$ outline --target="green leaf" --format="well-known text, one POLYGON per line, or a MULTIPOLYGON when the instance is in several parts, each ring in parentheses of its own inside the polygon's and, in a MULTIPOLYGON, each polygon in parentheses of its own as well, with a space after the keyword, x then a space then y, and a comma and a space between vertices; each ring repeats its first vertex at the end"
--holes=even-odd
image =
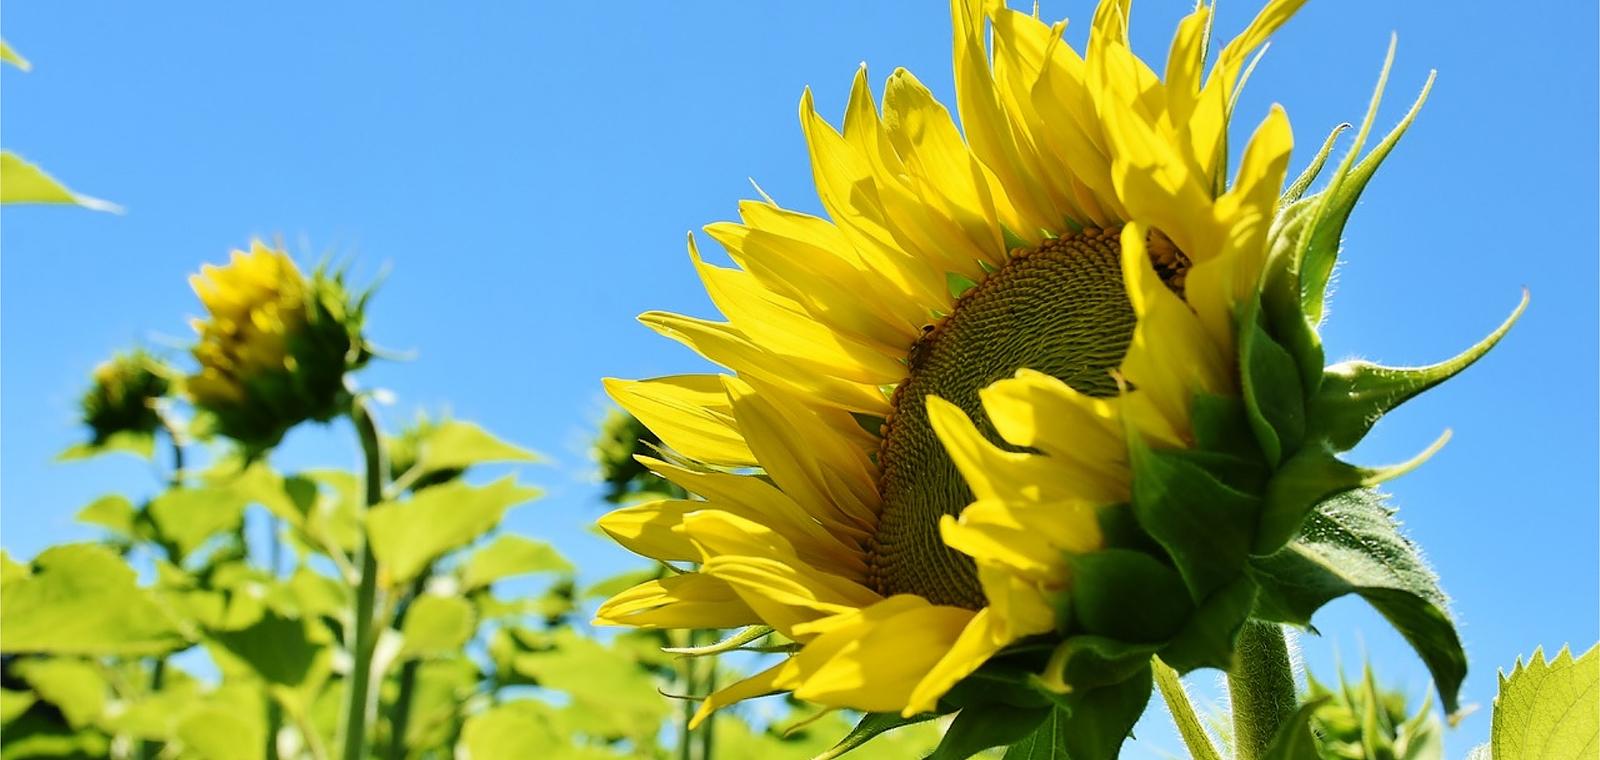
POLYGON ((1576 760, 1593 757, 1600 740, 1600 646, 1594 646, 1576 660, 1565 646, 1553 660, 1546 661, 1542 649, 1536 649, 1525 665, 1519 658, 1510 675, 1500 674, 1492 717, 1491 744, 1493 760, 1576 760))
POLYGON ((1373 491, 1352 491, 1324 502, 1307 518, 1301 537, 1273 556, 1253 558, 1250 571, 1262 588, 1255 613, 1258 618, 1307 626, 1314 612, 1332 599, 1354 592, 1367 600, 1407 639, 1431 671, 1447 713, 1458 711, 1458 691, 1467 669, 1466 657, 1447 611, 1447 601, 1432 570, 1427 567, 1414 545, 1402 536, 1384 498, 1373 491))
POLYGON ((25 72, 31 70, 31 63, 19 54, 3 40, 0 40, 0 62, 12 65, 25 72))
POLYGON ((922 713, 907 719, 896 713, 866 713, 850 731, 831 748, 815 757, 814 760, 834 760, 887 732, 907 726, 925 722, 939 717, 938 713, 922 713))
POLYGON ((32 562, 32 574, 6 582, 4 604, 0 606, 0 650, 6 653, 29 652, 93 655, 156 655, 185 647, 187 641, 148 592, 138 587, 133 570, 111 550, 94 544, 72 544, 49 548, 32 562))
POLYGON ((161 543, 171 548, 174 562, 181 563, 215 536, 237 530, 243 517, 244 500, 234 489, 213 487, 171 489, 162 493, 149 503, 147 511, 161 543))
POLYGON ((992 747, 1005 746, 1021 741, 1034 734, 1041 725, 1057 711, 1051 707, 1025 708, 998 703, 968 705, 958 713, 940 743, 926 760, 964 760, 992 747))
POLYGON ((14 670, 42 699, 60 709, 70 727, 77 729, 93 724, 105 711, 109 689, 108 681, 98 666, 88 661, 64 658, 35 658, 21 660, 15 663, 14 670))
POLYGON ((519 700, 501 704, 467 719, 463 727, 457 756, 463 760, 497 760, 501 758, 534 758, 547 757, 551 749, 565 745, 569 739, 556 733, 551 722, 551 708, 543 703, 530 700, 519 700))
POLYGON ((16 561, 4 550, 0 548, 0 587, 4 587, 14 581, 27 578, 32 573, 28 566, 16 561))
POLYGON ((1149 449, 1136 435, 1129 435, 1129 450, 1132 469, 1132 507, 1140 525, 1163 546, 1180 572, 1193 600, 1199 600, 1238 577, 1248 556, 1258 520, 1259 500, 1221 482, 1213 473, 1193 459, 1176 452, 1149 449))
POLYGON ((508 577, 541 572, 571 572, 575 569, 554 547, 544 542, 512 534, 504 534, 497 537, 489 544, 473 552, 461 571, 462 591, 469 591, 508 577))
POLYGON ((136 536, 137 510, 130 500, 120 495, 107 495, 96 500, 84 508, 77 514, 76 519, 81 522, 106 528, 121 537, 132 538, 136 536))
POLYGON ((372 551, 388 572, 389 582, 394 585, 407 584, 432 562, 447 553, 465 546, 497 525, 508 508, 535 498, 539 493, 537 489, 518 486, 510 476, 485 487, 478 487, 459 482, 452 482, 419 492, 406 502, 387 502, 373 507, 367 516, 367 529, 372 551))
POLYGON ((1148 554, 1127 549, 1107 549, 1101 551, 1067 557, 1072 570, 1073 588, 1065 600, 1070 603, 1075 626, 1091 634, 1132 642, 1164 642, 1177 633, 1194 608, 1181 577, 1176 571, 1148 554))
POLYGON ((472 636, 476 628, 475 611, 471 603, 460 597, 423 594, 411 603, 402 626, 403 642, 402 656, 422 657, 447 655, 463 647, 472 636))
POLYGON ((269 684, 304 693, 327 676, 331 651, 331 637, 321 625, 308 620, 286 617, 269 610, 252 625, 237 630, 211 631, 212 650, 224 672, 243 670, 269 684))
POLYGON ((652 673, 626 651, 604 645, 563 627, 546 636, 532 636, 531 642, 515 635, 504 641, 501 657, 511 671, 542 687, 565 693, 573 709, 586 719, 584 734, 617 738, 651 736, 673 707, 656 691, 659 687, 652 673))
POLYGON ((149 461, 154 455, 155 439, 153 433, 131 430, 114 433, 100 444, 82 443, 71 446, 56 456, 56 462, 68 462, 85 460, 105 454, 118 453, 127 453, 149 461))
POLYGON ((34 694, 28 691, 7 689, 0 689, 0 725, 9 723, 30 708, 38 699, 34 694))
POLYGON ((452 659, 425 661, 417 664, 416 684, 405 739, 406 746, 413 751, 442 746, 448 743, 458 728, 458 719, 463 707, 476 691, 480 676, 477 666, 463 656, 452 659))
POLYGON ((503 441, 473 423, 456 420, 449 420, 434 426, 428 434, 418 442, 418 458, 414 468, 418 470, 415 478, 442 471, 463 469, 480 464, 494 462, 534 463, 540 461, 536 454, 503 441))
POLYGON ((1030 734, 1014 742, 1004 755, 1004 760, 1113 760, 1119 756, 1121 748, 1146 708, 1152 689, 1151 673, 1148 665, 1121 683, 1069 693, 1030 734))
POLYGON ((34 164, 30 163, 9 150, 0 151, 0 204, 65 204, 76 205, 93 210, 122 214, 122 208, 111 202, 75 193, 34 164))
POLYGON ((223 686, 205 698, 178 720, 175 733, 177 739, 197 756, 213 760, 260 760, 264 755, 268 729, 264 719, 266 708, 261 690, 242 685, 223 686))

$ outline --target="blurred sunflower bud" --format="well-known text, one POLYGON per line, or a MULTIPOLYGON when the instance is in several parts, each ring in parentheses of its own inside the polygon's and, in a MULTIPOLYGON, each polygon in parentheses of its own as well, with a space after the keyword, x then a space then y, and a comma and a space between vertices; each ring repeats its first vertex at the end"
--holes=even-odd
POLYGON ((1401 758, 1409 760, 1429 760, 1442 757, 1442 722, 1432 710, 1432 695, 1425 695, 1423 703, 1413 716, 1408 717, 1406 699, 1403 693, 1378 687, 1369 665, 1359 683, 1350 683, 1341 671, 1337 688, 1331 688, 1307 674, 1310 698, 1323 700, 1310 717, 1324 757, 1355 760, 1401 758))
POLYGON ((162 423, 157 403, 171 390, 172 370, 142 349, 127 353, 119 353, 96 367, 92 376, 93 382, 80 401, 83 422, 91 429, 90 447, 104 447, 120 434, 148 438, 162 423))
POLYGON ((210 414, 216 431, 255 452, 275 445, 289 428, 306 420, 326 421, 344 411, 350 401, 344 374, 363 366, 371 354, 360 333, 367 294, 352 298, 338 275, 330 275, 320 269, 307 278, 287 254, 254 240, 249 252, 234 251, 226 266, 205 265, 189 281, 209 313, 207 318, 193 321, 200 338, 192 351, 201 368, 185 381, 185 392, 198 409, 210 414))
POLYGON ((603 421, 592 446, 592 451, 602 480, 606 485, 605 501, 616 504, 632 501, 634 497, 651 494, 681 498, 685 493, 675 485, 656 475, 644 466, 636 457, 660 455, 661 439, 634 416, 621 410, 612 409, 603 421))

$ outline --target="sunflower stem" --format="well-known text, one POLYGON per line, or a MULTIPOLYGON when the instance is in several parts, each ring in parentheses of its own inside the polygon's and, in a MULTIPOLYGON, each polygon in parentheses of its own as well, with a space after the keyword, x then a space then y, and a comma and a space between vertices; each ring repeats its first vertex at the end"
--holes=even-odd
POLYGON ((1235 760, 1257 760, 1265 755, 1281 725, 1295 710, 1297 698, 1294 676, 1285 633, 1280 625, 1250 620, 1241 632, 1228 678, 1234 735, 1235 760))
MULTIPOLYGON (((358 550, 360 573, 352 624, 353 633, 349 640, 352 657, 343 724, 343 759, 348 760, 364 760, 367 756, 367 717, 369 709, 369 683, 376 640, 375 615, 377 571, 375 558, 363 534, 358 550)), ((365 503, 368 509, 383 499, 385 466, 379 433, 370 411, 360 398, 352 402, 350 417, 358 432, 365 460, 365 503)))

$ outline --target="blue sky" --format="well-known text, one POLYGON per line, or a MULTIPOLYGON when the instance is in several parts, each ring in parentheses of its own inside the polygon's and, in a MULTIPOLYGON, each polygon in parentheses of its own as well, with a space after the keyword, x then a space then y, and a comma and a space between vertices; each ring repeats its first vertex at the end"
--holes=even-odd
MULTIPOLYGON (((584 445, 606 405, 597 380, 699 370, 699 359, 632 321, 646 308, 711 314, 682 248, 684 231, 731 217, 753 178, 783 204, 818 210, 795 113, 802 86, 812 85, 823 113, 838 117, 855 67, 865 59, 876 82, 905 65, 950 103, 949 17, 937 3, 835 3, 398 4, 196 4, 177 10, 127 3, 8 2, 4 35, 36 65, 33 73, 4 72, 4 143, 83 191, 125 205, 124 217, 62 208, 7 208, 3 227, 0 542, 17 557, 93 533, 72 523, 73 512, 105 491, 155 488, 150 466, 124 457, 65 467, 49 459, 78 438, 74 402, 91 367, 114 350, 140 343, 178 356, 197 306, 184 277, 255 235, 282 236, 307 260, 328 252, 351 257, 359 279, 391 269, 371 312, 371 337, 417 358, 374 365, 361 382, 393 390, 398 402, 382 412, 391 428, 421 409, 448 409, 548 455, 551 464, 526 472, 549 496, 513 514, 509 528, 554 540, 596 580, 633 562, 587 531, 599 508, 584 445)), ((1366 194, 1351 223, 1325 338, 1331 355, 1415 364, 1450 356, 1498 324, 1526 285, 1533 301, 1523 321, 1489 359, 1385 421, 1357 454, 1364 463, 1402 461, 1451 427, 1456 437, 1429 465, 1392 485, 1401 516, 1444 578, 1472 661, 1465 697, 1485 707, 1449 737, 1452 757, 1486 737, 1495 672, 1537 645, 1586 647, 1597 639, 1595 7, 1573 0, 1526 11, 1509 2, 1404 3, 1315 1, 1278 36, 1240 101, 1240 117, 1253 122, 1276 100, 1291 114, 1302 164, 1334 123, 1360 118, 1392 30, 1401 43, 1380 127, 1399 117, 1432 67, 1441 75, 1426 110, 1366 194)), ((1428 676, 1401 641, 1357 601, 1325 609, 1304 655, 1320 671, 1371 654, 1389 681, 1422 692, 1428 676)), ((279 458, 284 466, 354 465, 357 455, 348 429, 296 432, 279 458)), ((1159 62, 1182 3, 1141 2, 1134 15, 1135 47, 1159 62)), ((1130 756, 1180 752, 1158 709, 1130 756)), ((1046 2, 1041 15, 1075 19, 1068 37, 1081 40, 1090 2, 1046 2)), ((1254 3, 1224 2, 1217 27, 1225 35, 1242 28, 1254 3)))

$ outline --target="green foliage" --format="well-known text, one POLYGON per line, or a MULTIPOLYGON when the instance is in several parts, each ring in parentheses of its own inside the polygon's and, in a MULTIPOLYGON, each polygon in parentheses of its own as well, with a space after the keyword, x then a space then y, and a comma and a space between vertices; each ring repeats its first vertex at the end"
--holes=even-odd
POLYGON ((474 551, 462 567, 461 582, 464 590, 472 590, 506 578, 535 573, 569 573, 576 569, 549 544, 522 536, 506 534, 496 537, 491 543, 474 551))
POLYGON ((1393 758, 1397 760, 1438 760, 1443 757, 1443 723, 1433 711, 1431 698, 1425 698, 1416 713, 1408 717, 1405 697, 1401 692, 1381 689, 1369 664, 1358 684, 1351 684, 1341 672, 1337 689, 1328 688, 1308 673, 1309 700, 1316 704, 1309 717, 1323 756, 1337 760, 1365 760, 1370 757, 1393 758))
POLYGON ((388 502, 372 508, 366 518, 368 535, 372 549, 387 574, 390 584, 403 584, 412 580, 432 562, 446 553, 469 543, 493 529, 508 508, 537 497, 538 490, 519 486, 511 478, 505 478, 483 488, 456 481, 420 492, 405 502, 388 502))
POLYGON ((138 587, 133 570, 111 550, 90 544, 72 544, 49 548, 33 561, 29 574, 8 579, 2 589, 6 602, 0 606, 0 629, 4 630, 0 651, 7 652, 100 655, 160 654, 186 646, 184 635, 147 590, 138 587))
POLYGON ((1595 698, 1600 689, 1600 646, 1595 646, 1576 659, 1565 646, 1554 659, 1546 660, 1543 650, 1537 648, 1525 664, 1519 659, 1510 674, 1499 673, 1498 691, 1493 708, 1490 750, 1491 760, 1576 760, 1593 756, 1594 749, 1600 745, 1600 702, 1595 698))
POLYGON ((424 594, 413 599, 401 629, 403 639, 402 656, 442 657, 462 649, 471 638, 476 628, 476 611, 471 603, 459 597, 424 594))
POLYGON ((1352 593, 1364 597, 1406 638, 1431 670, 1446 711, 1453 714, 1458 710, 1458 693, 1468 665, 1436 576, 1426 565, 1414 545, 1400 534, 1392 511, 1374 491, 1355 491, 1324 503, 1310 516, 1301 537, 1280 552, 1252 560, 1251 572, 1262 588, 1255 616, 1265 619, 1305 626, 1310 625, 1312 613, 1332 599, 1352 593))

